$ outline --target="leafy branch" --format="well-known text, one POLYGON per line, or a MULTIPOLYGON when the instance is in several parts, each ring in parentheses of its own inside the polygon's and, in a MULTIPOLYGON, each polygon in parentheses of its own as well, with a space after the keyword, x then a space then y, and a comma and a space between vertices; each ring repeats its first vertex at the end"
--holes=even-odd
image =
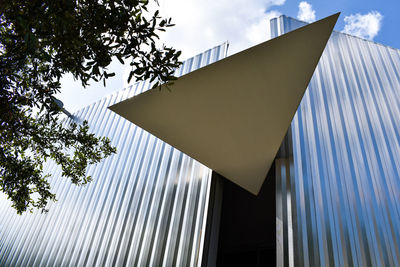
POLYGON ((103 81, 106 85, 106 80, 116 74, 107 72, 107 68, 115 57, 121 63, 129 62, 130 69, 129 81, 133 78, 138 81, 149 79, 157 86, 174 80, 173 72, 182 63, 178 60, 180 52, 167 46, 157 47, 158 33, 174 25, 169 18, 161 18, 158 11, 148 12, 148 0, 74 0, 18 0, 0 2, 0 188, 8 197, 18 213, 36 208, 44 209, 49 200, 56 200, 48 181, 50 174, 43 173, 43 166, 46 161, 51 159, 61 166, 62 176, 69 177, 74 184, 81 185, 88 183, 92 178, 86 176, 86 169, 88 165, 96 163, 117 152, 107 137, 97 137, 90 132, 86 121, 81 125, 73 123, 64 126, 60 119, 61 109, 57 104, 54 95, 60 91, 60 78, 69 72, 86 87, 92 81, 103 81))

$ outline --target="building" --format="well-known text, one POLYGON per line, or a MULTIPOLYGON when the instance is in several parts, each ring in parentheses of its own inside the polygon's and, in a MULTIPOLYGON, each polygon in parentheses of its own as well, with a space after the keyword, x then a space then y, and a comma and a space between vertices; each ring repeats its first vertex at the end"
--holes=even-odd
MULTIPOLYGON (((96 178, 86 187, 77 187, 59 177, 61 170, 51 163, 46 169, 55 176, 51 184, 58 198, 57 203, 51 203, 47 214, 37 213, 17 215, 3 196, 0 214, 0 266, 7 266, 114 266, 173 266, 182 266, 197 265, 201 258, 204 236, 206 213, 211 174, 210 170, 107 109, 112 104, 132 96, 150 88, 150 83, 143 82, 114 93, 74 114, 75 120, 88 120, 91 130, 100 135, 109 137, 117 148, 118 153, 98 164, 89 168, 88 173, 96 178)), ((226 56, 227 42, 186 61, 177 72, 181 75, 226 56)))
MULTIPOLYGON (((398 266, 400 259, 400 138, 400 118, 399 114, 400 88, 400 50, 334 31, 327 45, 292 123, 289 133, 291 143, 290 156, 278 160, 276 169, 280 171, 277 181, 277 189, 280 195, 277 217, 282 219, 283 247, 285 262, 294 262, 296 266, 398 266)), ((273 37, 301 27, 305 23, 282 16, 271 21, 271 30, 273 37)))
MULTIPOLYGON (((334 31, 329 41, 258 197, 254 196, 210 170, 206 167, 110 111, 107 107, 148 89, 150 85, 144 82, 115 93, 79 111, 74 118, 81 120, 87 119, 93 132, 110 137, 119 153, 88 169, 95 180, 85 187, 76 187, 58 177, 60 170, 50 163, 46 169, 55 176, 52 185, 59 201, 50 205, 48 214, 35 213, 18 216, 2 195, 0 210, 0 266, 212 266, 216 263, 221 266, 281 266, 399 266, 400 256, 400 51, 395 49, 334 31)), ((225 43, 186 61, 177 72, 181 75, 225 57, 228 45, 225 43)), ((306 24, 291 18, 282 16, 271 21, 272 38, 288 32, 306 24)))

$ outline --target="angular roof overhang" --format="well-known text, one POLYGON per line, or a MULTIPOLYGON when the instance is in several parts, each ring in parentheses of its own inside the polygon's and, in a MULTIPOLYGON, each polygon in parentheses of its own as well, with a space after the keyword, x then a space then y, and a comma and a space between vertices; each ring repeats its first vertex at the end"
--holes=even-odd
POLYGON ((168 90, 155 88, 109 107, 113 111, 205 165, 254 194, 258 194, 261 187, 313 74, 339 15, 336 14, 253 47, 180 77, 168 90))

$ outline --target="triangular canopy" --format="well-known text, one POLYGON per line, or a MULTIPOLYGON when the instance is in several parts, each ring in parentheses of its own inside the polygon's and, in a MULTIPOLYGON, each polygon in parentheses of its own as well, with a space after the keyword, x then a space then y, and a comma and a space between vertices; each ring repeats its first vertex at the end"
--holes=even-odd
POLYGON ((153 89, 111 106, 110 109, 195 159, 254 194, 258 193, 268 172, 311 78, 339 15, 336 14, 251 48, 180 77, 169 89, 153 89))

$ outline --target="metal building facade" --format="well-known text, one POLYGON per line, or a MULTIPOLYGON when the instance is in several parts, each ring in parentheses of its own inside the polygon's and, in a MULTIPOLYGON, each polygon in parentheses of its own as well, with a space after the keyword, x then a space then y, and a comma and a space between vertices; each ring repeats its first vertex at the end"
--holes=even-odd
MULTIPOLYGON (((277 188, 277 266, 400 266, 400 51, 395 49, 334 31, 289 129, 288 135, 276 160, 277 188)), ((211 174, 211 170, 202 165, 108 110, 107 106, 142 92, 151 86, 146 83, 140 83, 113 94, 75 114, 77 119, 88 120, 93 132, 110 137, 119 153, 88 169, 88 174, 94 177, 93 182, 82 188, 74 186, 60 177, 60 170, 54 165, 47 166, 47 171, 54 174, 52 186, 59 202, 49 205, 49 213, 43 215, 39 212, 18 216, 4 197, 0 194, 0 266, 90 266, 94 265, 169 266, 197 266, 201 265, 211 174)), ((186 61, 178 73, 183 74, 226 56, 227 43, 186 61)), ((282 16, 271 21, 271 34, 275 37, 302 26, 306 23, 282 16)))
MULTIPOLYGON (((59 168, 54 164, 49 164, 44 172, 53 174, 52 189, 56 194, 58 202, 48 204, 49 211, 46 215, 37 211, 32 214, 17 215, 4 195, 0 195, 0 266, 190 266, 200 266, 203 246, 211 175, 211 170, 107 109, 108 106, 142 92, 150 88, 149 83, 141 82, 121 91, 114 93, 74 114, 75 120, 81 121, 88 120, 91 131, 102 136, 108 136, 117 148, 117 154, 88 169, 87 173, 95 179, 85 187, 77 187, 61 176, 59 168)), ((176 74, 181 75, 216 61, 226 56, 227 42, 184 62, 176 74)))
MULTIPOLYGON (((283 266, 399 266, 400 262, 400 51, 386 46, 345 34, 334 32, 331 37, 291 125, 288 135, 288 153, 276 160, 277 180, 277 242, 278 260, 283 266)), ((304 25, 306 23, 282 16, 271 22, 271 32, 274 37, 304 25)))

